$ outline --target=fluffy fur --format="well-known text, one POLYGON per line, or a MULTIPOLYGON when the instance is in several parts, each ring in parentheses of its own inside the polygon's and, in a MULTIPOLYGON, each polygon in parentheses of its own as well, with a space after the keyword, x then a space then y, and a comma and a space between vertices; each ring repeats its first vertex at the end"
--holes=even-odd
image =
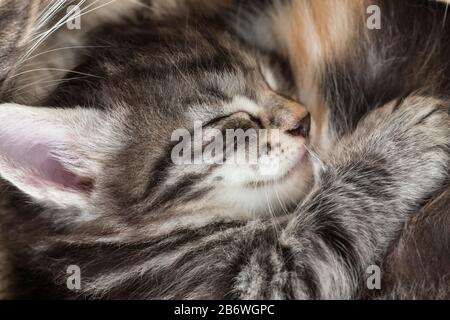
MULTIPOLYGON (((238 19, 245 24, 236 24, 236 2, 230 1, 218 7, 210 4, 200 14, 225 16, 224 24, 196 17, 188 25, 153 2, 153 15, 164 15, 169 21, 144 20, 124 32, 119 28, 102 30, 91 42, 107 48, 88 51, 89 58, 74 71, 96 74, 96 81, 70 80, 47 99, 44 104, 67 109, 30 108, 11 104, 1 105, 0 116, 11 122, 0 130, 2 141, 0 174, 22 192, 9 185, 2 211, 2 233, 7 245, 9 297, 168 298, 236 298, 245 299, 280 298, 365 298, 375 296, 364 289, 365 271, 370 264, 380 264, 405 222, 445 185, 448 178, 450 124, 445 77, 447 73, 446 44, 435 45, 432 51, 424 55, 398 54, 409 59, 401 60, 386 49, 386 39, 366 32, 358 23, 363 5, 324 6, 324 2, 266 2, 257 9, 248 2, 238 19), (286 209, 290 215, 275 219, 258 219, 248 222, 248 213, 237 193, 231 196, 239 201, 233 205, 217 196, 233 190, 222 180, 230 175, 221 168, 196 168, 195 172, 171 166, 168 159, 169 137, 174 128, 188 126, 194 117, 206 120, 227 119, 218 128, 275 127, 285 131, 286 146, 304 145, 306 136, 291 136, 293 119, 306 119, 303 106, 272 92, 264 80, 255 53, 225 30, 227 26, 266 52, 279 57, 287 57, 293 71, 296 88, 294 95, 305 101, 314 118, 310 143, 319 151, 320 159, 308 159, 315 168, 315 183, 312 191, 298 207, 298 200, 305 192, 309 170, 298 170, 295 185, 284 182, 284 192, 295 190, 293 206, 279 206, 271 213, 279 216, 286 209), (82 290, 77 292, 66 290, 67 265, 78 264, 82 271, 82 290), (413 61, 426 63, 429 68, 409 76, 413 61), (63 183, 47 170, 49 164, 65 177, 63 183), (358 40, 357 61, 348 51, 358 40), (393 77, 386 76, 387 65, 397 68, 393 77), (323 13, 335 9, 342 13, 331 18, 323 13), (23 192, 32 198, 33 206, 26 205, 23 192), (252 30, 255 20, 266 32, 252 30), (267 34, 277 40, 278 45, 273 46, 267 34), (286 30, 294 30, 303 34, 285 34, 286 30), (38 129, 44 123, 51 133, 38 129), (306 42, 314 54, 304 48, 306 42), (44 167, 35 159, 44 159, 44 167), (390 57, 396 64, 386 64, 390 57), (406 80, 398 86, 396 79, 406 80), (302 28, 292 28, 302 22, 302 28)), ((383 289, 383 297, 446 297, 445 270, 437 278, 435 283, 405 285, 395 274, 383 289)), ((384 11, 393 14, 388 23, 391 40, 412 26, 397 21, 396 12, 402 12, 396 5, 380 2, 384 11)), ((433 34, 432 39, 442 39, 444 32, 430 23, 444 5, 429 4, 432 10, 420 22, 433 34)), ((412 50, 422 35, 418 30, 402 44, 412 50)), ((396 249, 391 249, 400 265, 403 255, 396 249)), ((189 10, 191 2, 187 1, 180 7, 180 13, 189 10)), ((276 189, 271 185, 266 191, 276 196, 276 189)), ((387 267, 393 274, 401 268, 387 267)))

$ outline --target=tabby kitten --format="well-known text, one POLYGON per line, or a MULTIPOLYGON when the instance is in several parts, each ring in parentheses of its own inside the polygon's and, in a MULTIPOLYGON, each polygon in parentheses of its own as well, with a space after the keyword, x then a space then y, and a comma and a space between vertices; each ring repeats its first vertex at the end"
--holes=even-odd
MULTIPOLYGON (((91 40, 99 45, 75 71, 96 74, 95 81, 70 80, 45 101, 53 108, 28 107, 10 103, 0 105, 0 148, 0 174, 15 192, 7 195, 1 217, 2 235, 6 241, 11 270, 9 297, 168 298, 296 298, 357 298, 363 295, 364 272, 369 265, 379 262, 401 226, 448 178, 450 132, 449 107, 445 101, 412 95, 387 104, 371 113, 359 123, 355 131, 340 140, 331 156, 319 160, 308 156, 309 118, 303 106, 273 92, 266 83, 254 52, 243 46, 216 21, 193 20, 187 27, 184 20, 172 19, 165 22, 144 22, 135 26, 107 28, 91 40), (270 179, 258 174, 258 168, 236 166, 225 157, 225 165, 174 165, 171 158, 174 145, 171 136, 175 129, 184 128, 191 132, 195 119, 220 131, 241 128, 280 130, 280 141, 261 140, 271 158, 281 164, 270 179), (82 273, 82 286, 77 292, 66 288, 67 267, 78 264, 82 273), (311 166, 315 175, 314 188, 301 204, 297 205, 308 189, 311 166), (276 219, 263 218, 268 212, 280 217, 276 219), (248 221, 253 213, 261 218, 248 221)), ((204 140, 193 142, 204 146, 204 140)))
MULTIPOLYGON (((209 14, 214 15, 226 8, 226 14, 220 12, 219 17, 226 16, 227 23, 248 43, 261 49, 285 58, 292 71, 295 96, 303 102, 312 116, 311 142, 319 153, 335 152, 333 146, 340 137, 351 132, 365 114, 395 99, 418 93, 448 101, 450 94, 450 20, 448 16, 449 1, 406 0, 402 1, 379 0, 375 1, 329 0, 246 1, 231 0, 227 1, 208 1, 209 14)), ((406 226, 385 261, 383 287, 389 293, 389 287, 395 287, 395 296, 403 298, 413 298, 450 297, 450 244, 448 236, 450 232, 450 211, 448 207, 450 191, 447 182, 442 194, 436 193, 437 200, 430 204, 406 226)), ((182 1, 191 4, 198 1, 182 1)))

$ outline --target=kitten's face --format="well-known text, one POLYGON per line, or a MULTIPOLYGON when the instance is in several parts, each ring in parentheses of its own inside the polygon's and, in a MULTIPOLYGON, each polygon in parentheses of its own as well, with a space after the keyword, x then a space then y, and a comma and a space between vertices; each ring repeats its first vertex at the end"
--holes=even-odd
MULTIPOLYGON (((110 46, 103 51, 97 50, 79 71, 97 75, 96 83, 82 82, 61 89, 55 95, 53 105, 69 106, 80 105, 90 109, 60 110, 30 117, 47 119, 51 123, 63 122, 67 124, 73 151, 52 150, 53 146, 61 143, 26 142, 45 147, 44 153, 58 159, 58 165, 46 158, 39 162, 42 179, 50 180, 37 187, 19 179, 10 167, 3 176, 39 200, 52 202, 65 207, 82 207, 85 213, 80 218, 90 220, 106 214, 130 221, 155 221, 188 213, 203 218, 209 211, 212 215, 244 217, 283 213, 300 200, 308 189, 310 181, 310 165, 306 148, 311 120, 304 107, 273 92, 266 83, 255 57, 241 49, 227 34, 213 35, 217 30, 199 32, 194 29, 173 31, 161 27, 160 33, 129 30, 119 39, 105 39, 110 46), (66 192, 66 201, 55 193, 66 192), (53 189, 43 196, 42 187, 53 189)), ((2 152, 10 154, 9 158, 24 152, 3 146, 2 152)), ((34 150, 31 158, 42 157, 42 147, 34 150)), ((58 139, 56 131, 45 140, 58 139)), ((30 127, 19 129, 26 135, 30 127)), ((36 164, 34 160, 23 167, 36 164)))
MULTIPOLYGON (((307 190, 309 179, 309 165, 306 147, 310 126, 308 114, 302 106, 275 94, 267 87, 255 68, 253 81, 257 80, 251 88, 249 79, 245 80, 242 74, 222 74, 217 79, 212 93, 209 86, 198 86, 194 91, 204 92, 206 98, 203 102, 197 101, 191 105, 180 105, 183 111, 169 111, 157 122, 149 127, 161 126, 159 131, 148 131, 144 141, 154 141, 158 145, 149 146, 149 151, 142 166, 147 174, 140 189, 144 191, 143 196, 153 208, 166 210, 172 208, 192 210, 209 209, 225 209, 224 215, 232 215, 255 216, 281 213, 296 205, 307 190)), ((143 149, 137 147, 136 152, 143 149)))

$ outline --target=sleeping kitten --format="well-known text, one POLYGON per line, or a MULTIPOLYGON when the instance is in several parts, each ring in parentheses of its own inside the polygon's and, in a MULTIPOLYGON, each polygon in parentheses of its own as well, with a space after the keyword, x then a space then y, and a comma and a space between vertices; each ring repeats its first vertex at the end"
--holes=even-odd
MULTIPOLYGON (((285 58, 292 71, 295 97, 303 102, 313 118, 310 142, 320 154, 335 153, 334 145, 341 136, 352 132, 363 116, 372 110, 386 104, 391 100, 419 93, 448 101, 450 94, 450 40, 450 20, 448 16, 449 1, 406 0, 402 1, 378 0, 374 1, 330 0, 245 1, 241 0, 208 1, 208 14, 225 19, 231 29, 237 32, 244 41, 266 52, 270 52, 285 58), (373 26, 374 19, 378 19, 378 28, 373 26)), ((435 194, 436 200, 431 203, 403 229, 385 262, 383 288, 377 295, 404 298, 417 298, 450 297, 450 255, 448 235, 450 231, 448 205, 450 192, 448 184, 435 194), (390 292, 393 287, 395 294, 390 292)), ((185 0, 177 8, 193 13, 200 0, 185 0)), ((166 16, 172 13, 168 10, 160 10, 166 16)))
MULTIPOLYGON (((9 297, 168 298, 360 298, 366 267, 379 261, 401 226, 448 178, 450 131, 447 103, 437 99, 415 96, 388 103, 360 122, 355 132, 342 139, 334 150, 334 155, 318 161, 308 156, 309 118, 303 106, 272 91, 266 83, 254 52, 244 47, 216 21, 192 20, 187 27, 185 21, 176 19, 163 22, 145 22, 145 26, 108 27, 91 40, 101 47, 90 50, 89 58, 74 71, 95 74, 95 79, 70 81, 62 85, 47 101, 48 108, 29 107, 8 103, 0 106, 0 167, 0 174, 15 191, 6 201, 2 214, 2 235, 6 240, 13 274, 9 297), (279 141, 257 140, 280 167, 269 177, 258 173, 258 166, 238 166, 226 157, 224 165, 175 165, 171 158, 173 148, 172 133, 179 128, 192 132, 196 120, 221 132, 227 129, 271 129, 280 132, 279 141), (66 287, 67 269, 71 264, 81 267, 81 290, 71 291, 66 287), (316 178, 313 190, 301 205, 296 205, 309 188, 310 169, 314 165, 316 178), (269 212, 281 217, 277 219, 263 219, 269 212), (261 218, 247 222, 252 213, 261 218)), ((209 140, 194 140, 194 146, 203 147, 209 140)))

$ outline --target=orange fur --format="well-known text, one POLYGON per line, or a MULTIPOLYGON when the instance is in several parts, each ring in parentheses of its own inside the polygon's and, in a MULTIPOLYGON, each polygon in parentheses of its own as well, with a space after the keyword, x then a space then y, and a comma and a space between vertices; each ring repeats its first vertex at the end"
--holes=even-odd
POLYGON ((319 82, 325 63, 329 61, 337 61, 347 53, 359 24, 363 22, 365 7, 363 1, 343 0, 303 0, 301 1, 291 1, 289 5, 278 8, 273 20, 277 41, 290 62, 296 82, 299 97, 310 110, 313 120, 312 136, 314 144, 328 150, 329 138, 327 119, 327 107, 320 93, 319 82))

